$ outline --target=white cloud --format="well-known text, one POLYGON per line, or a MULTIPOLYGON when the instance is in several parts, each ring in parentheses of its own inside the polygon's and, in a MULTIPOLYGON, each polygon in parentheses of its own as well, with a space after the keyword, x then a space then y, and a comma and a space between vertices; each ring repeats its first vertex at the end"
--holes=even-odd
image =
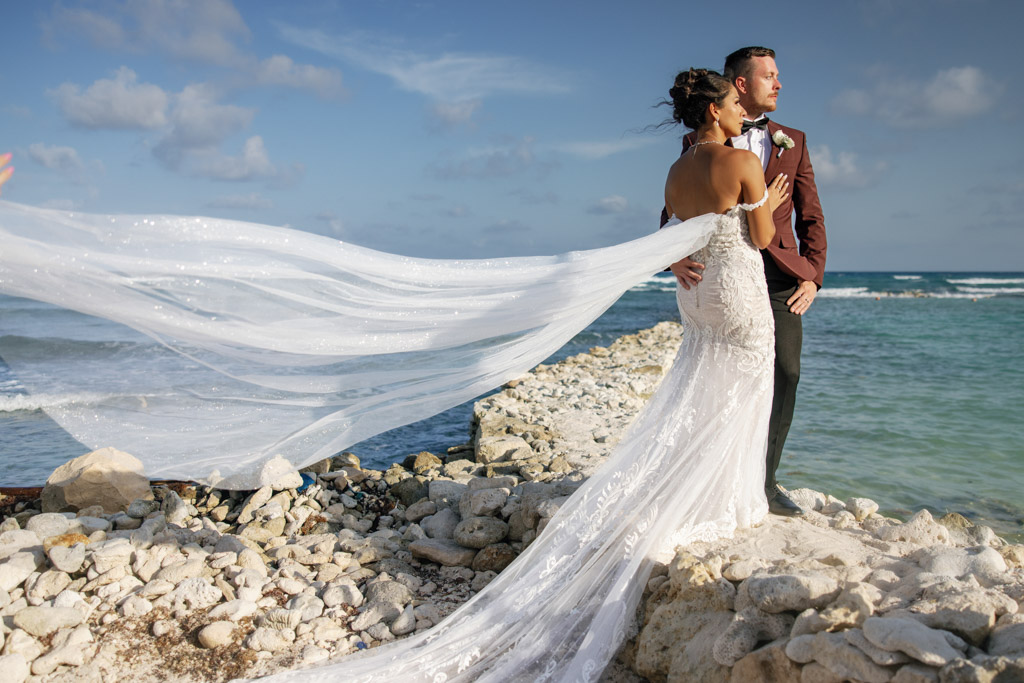
POLYGON ((166 113, 169 97, 159 86, 137 82, 137 73, 126 67, 120 67, 112 79, 99 79, 82 92, 77 84, 65 83, 48 93, 57 103, 64 117, 72 124, 93 129, 148 129, 159 128, 167 123, 166 113))
POLYGON ((522 172, 533 167, 539 167, 543 170, 548 164, 538 161, 534 152, 534 138, 527 136, 506 145, 476 148, 470 150, 460 158, 446 161, 435 165, 431 170, 432 174, 442 179, 483 178, 491 178, 507 176, 522 172))
POLYGON ((864 187, 872 184, 876 177, 886 169, 886 165, 882 162, 877 163, 870 169, 863 168, 856 153, 843 151, 834 153, 829 146, 824 145, 810 147, 809 152, 817 184, 823 186, 832 186, 852 188, 864 187))
POLYGON ((240 14, 229 0, 129 0, 105 4, 102 11, 57 7, 44 24, 44 35, 50 44, 60 44, 66 36, 81 37, 104 49, 116 49, 141 52, 157 49, 178 58, 226 66, 236 66, 246 61, 235 40, 249 40, 250 32, 240 14))
POLYGON ((43 143, 33 143, 28 146, 28 156, 34 161, 44 167, 63 175, 77 185, 87 186, 91 187, 93 176, 104 172, 104 165, 98 160, 87 163, 83 161, 77 151, 73 147, 54 145, 47 145, 43 143))
POLYGON ((274 55, 261 61, 244 48, 252 35, 240 13, 229 0, 128 0, 107 3, 101 11, 57 7, 43 24, 45 40, 55 48, 73 40, 83 39, 102 49, 134 53, 160 52, 180 60, 210 64, 234 70, 242 77, 235 80, 236 85, 271 85, 310 90, 323 97, 333 97, 342 94, 340 73, 335 69, 299 64, 284 55, 274 55))
POLYGON ((221 180, 242 181, 273 177, 278 174, 278 169, 270 162, 261 136, 252 136, 245 141, 241 153, 236 156, 227 155, 218 150, 212 149, 196 150, 190 154, 187 162, 190 170, 197 175, 221 180))
POLYGON ((186 86, 176 98, 170 117, 172 127, 168 137, 162 144, 170 144, 185 148, 196 148, 216 145, 228 136, 250 125, 256 110, 232 105, 220 104, 219 93, 207 84, 186 86))
POLYGON ((431 111, 436 118, 443 123, 451 125, 463 124, 469 122, 482 105, 482 101, 477 99, 454 102, 437 102, 433 104, 431 111))
POLYGON ((610 195, 599 200, 587 208, 587 212, 592 214, 601 215, 617 214, 625 212, 628 208, 629 204, 627 199, 619 195, 610 195))
POLYGON ((589 160, 601 159, 619 153, 633 150, 648 146, 656 141, 650 138, 636 138, 627 140, 576 142, 571 142, 554 145, 554 149, 574 156, 589 160))
POLYGON ((526 94, 561 93, 570 90, 566 74, 515 56, 458 53, 445 53, 434 56, 389 46, 382 40, 364 35, 330 36, 316 29, 305 30, 281 25, 281 32, 285 40, 328 56, 353 63, 364 69, 390 77, 401 89, 424 95, 434 102, 433 113, 447 123, 465 123, 481 107, 480 102, 488 96, 505 93, 526 94))
POLYGON ((273 202, 257 193, 252 193, 245 195, 229 195, 218 197, 208 202, 207 206, 213 208, 238 209, 247 210, 264 210, 273 208, 273 202))
POLYGON ((853 88, 842 91, 833 99, 831 105, 834 111, 852 115, 873 117, 895 127, 927 127, 956 124, 990 110, 995 103, 1002 89, 998 83, 975 66, 965 66, 940 70, 926 82, 875 71, 875 80, 868 88, 860 89, 853 88))
POLYGON ((42 143, 32 143, 28 149, 30 158, 46 168, 66 173, 81 172, 85 167, 77 152, 74 148, 63 146, 47 146, 42 143))
POLYGON ((290 58, 284 55, 275 55, 260 62, 254 67, 253 72, 256 82, 262 85, 273 85, 310 90, 325 98, 338 96, 343 93, 341 75, 337 70, 309 65, 297 64, 290 58))
POLYGON ((76 8, 66 8, 57 6, 51 17, 43 22, 44 39, 51 45, 56 45, 59 40, 56 34, 60 33, 81 37, 96 45, 109 49, 123 47, 128 39, 120 23, 112 18, 91 10, 76 8))

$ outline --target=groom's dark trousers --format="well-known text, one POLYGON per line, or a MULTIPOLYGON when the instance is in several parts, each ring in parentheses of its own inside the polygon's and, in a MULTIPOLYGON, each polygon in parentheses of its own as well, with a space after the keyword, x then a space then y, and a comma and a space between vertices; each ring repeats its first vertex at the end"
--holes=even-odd
MULTIPOLYGON (((783 150, 772 143, 765 172, 766 182, 785 172, 790 183, 790 197, 773 212, 776 234, 769 245, 762 251, 769 294, 775 322, 775 384, 768 439, 765 488, 773 496, 776 483, 776 473, 793 417, 800 370, 800 358, 802 343, 802 317, 790 312, 787 302, 800 280, 814 282, 820 290, 823 279, 827 247, 824 220, 806 144, 806 137, 803 132, 769 121, 768 126, 768 141, 778 130, 783 132, 793 141, 793 147, 783 150)), ((684 136, 683 153, 695 142, 695 133, 684 136)), ((663 210, 662 225, 669 219, 663 210)))

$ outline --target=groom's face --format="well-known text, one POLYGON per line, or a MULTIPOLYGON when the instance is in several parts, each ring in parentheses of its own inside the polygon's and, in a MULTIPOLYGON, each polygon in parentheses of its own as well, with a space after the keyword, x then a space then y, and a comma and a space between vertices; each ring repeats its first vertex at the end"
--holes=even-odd
POLYGON ((736 78, 736 87, 740 94, 741 103, 752 119, 763 113, 775 111, 777 104, 777 98, 781 85, 777 67, 773 58, 769 57, 755 57, 750 59, 750 65, 746 75, 736 78))

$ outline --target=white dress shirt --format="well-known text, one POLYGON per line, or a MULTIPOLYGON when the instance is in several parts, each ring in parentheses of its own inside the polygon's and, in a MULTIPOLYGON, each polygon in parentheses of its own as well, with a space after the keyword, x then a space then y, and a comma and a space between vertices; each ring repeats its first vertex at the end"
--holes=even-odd
MULTIPOLYGON (((760 158, 762 164, 762 168, 766 170, 771 149, 771 143, 769 139, 769 131, 757 128, 751 128, 746 133, 731 139, 732 144, 734 148, 750 150, 760 158)), ((761 114, 755 121, 765 118, 765 114, 761 114)))

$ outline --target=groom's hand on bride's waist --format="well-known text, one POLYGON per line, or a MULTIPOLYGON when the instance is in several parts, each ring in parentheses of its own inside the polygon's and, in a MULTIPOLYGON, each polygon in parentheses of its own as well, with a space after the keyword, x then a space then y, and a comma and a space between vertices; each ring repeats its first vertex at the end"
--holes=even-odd
POLYGON ((691 286, 695 286, 701 281, 702 277, 700 273, 704 268, 704 264, 695 261, 688 257, 674 263, 670 267, 671 272, 676 276, 677 280, 684 289, 689 290, 691 286))

